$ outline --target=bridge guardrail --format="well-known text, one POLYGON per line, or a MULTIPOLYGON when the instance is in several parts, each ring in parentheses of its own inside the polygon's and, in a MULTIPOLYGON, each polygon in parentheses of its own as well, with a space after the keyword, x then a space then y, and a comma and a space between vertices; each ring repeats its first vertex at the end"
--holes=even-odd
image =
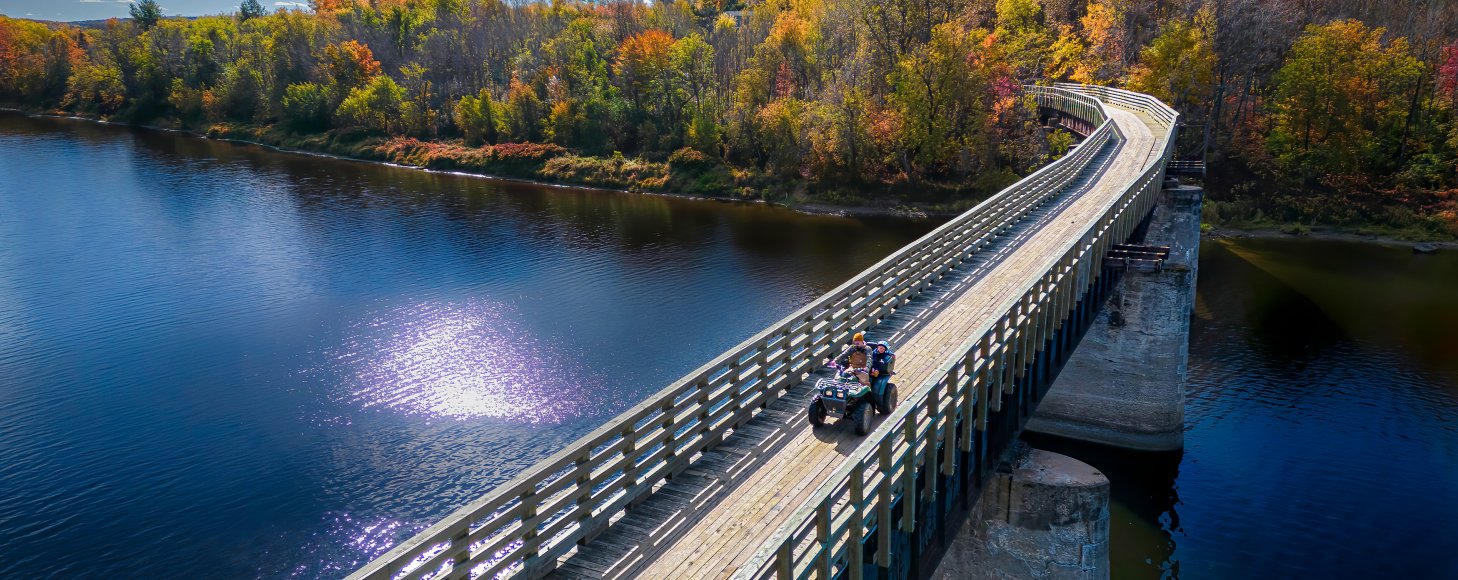
MULTIPOLYGON (((579 542, 590 540, 629 505, 645 499, 659 481, 687 469, 692 456, 717 444, 724 436, 802 380, 852 328, 864 328, 880 320, 1018 222, 1077 177, 1104 144, 1120 138, 1116 127, 1098 110, 1096 131, 1071 153, 1051 163, 863 271, 835 289, 682 378, 543 461, 410 538, 349 576, 353 580, 526 576, 542 575, 579 542)), ((1070 103, 1080 100, 1075 92, 1043 88, 1043 99, 1062 92, 1070 103)))
MULTIPOLYGON (((736 574, 735 579, 776 577, 782 580, 803 578, 814 572, 818 578, 833 578, 838 571, 858 579, 865 563, 863 544, 872 529, 877 533, 875 563, 890 566, 893 524, 900 532, 915 532, 918 521, 915 508, 923 497, 937 498, 937 477, 925 476, 917 489, 918 474, 954 476, 955 452, 971 452, 972 429, 985 430, 989 412, 999 411, 1003 395, 1010 394, 1026 365, 1068 318, 1081 293, 1100 270, 1109 245, 1123 242, 1151 209, 1163 182, 1164 164, 1173 151, 1178 114, 1154 98, 1116 89, 1065 84, 1028 89, 1042 100, 1066 91, 1096 96, 1101 100, 1144 111, 1166 128, 1163 154, 1148 164, 1120 198, 1080 238, 1070 241, 1065 252, 1046 259, 1044 273, 1025 293, 1004 303, 1002 317, 964 342, 927 381, 911 390, 904 402, 883 421, 811 497, 805 501, 736 574), (900 500, 900 521, 892 522, 893 504, 900 500), (905 501, 909 492, 919 501, 905 501)), ((1087 102, 1072 98, 1073 106, 1085 106, 1087 102)))

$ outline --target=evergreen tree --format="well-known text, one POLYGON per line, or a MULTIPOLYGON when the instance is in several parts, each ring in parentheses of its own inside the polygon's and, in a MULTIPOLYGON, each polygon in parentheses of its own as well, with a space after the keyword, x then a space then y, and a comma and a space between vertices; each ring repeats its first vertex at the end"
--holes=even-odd
POLYGON ((144 29, 149 29, 156 25, 158 21, 162 18, 162 9, 156 0, 141 0, 130 5, 129 10, 130 17, 144 29))
POLYGON ((261 4, 256 0, 244 0, 240 6, 239 11, 239 19, 243 21, 264 16, 265 12, 261 4))

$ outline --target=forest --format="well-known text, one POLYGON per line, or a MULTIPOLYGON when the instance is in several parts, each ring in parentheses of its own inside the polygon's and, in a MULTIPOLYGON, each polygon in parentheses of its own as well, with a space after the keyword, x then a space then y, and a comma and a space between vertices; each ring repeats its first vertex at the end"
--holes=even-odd
POLYGON ((1070 148, 1073 136, 1041 127, 1022 85, 1062 81, 1119 86, 1156 95, 1181 110, 1185 142, 1208 143, 1210 194, 1205 218, 1216 225, 1301 228, 1327 225, 1420 237, 1458 237, 1458 3, 1441 0, 753 0, 605 0, 314 0, 308 9, 268 10, 256 0, 245 0, 236 13, 194 18, 168 17, 154 0, 132 4, 132 17, 87 27, 0 17, 0 103, 26 110, 187 129, 212 136, 430 167, 616 188, 810 203, 897 205, 945 212, 968 206, 1070 148))

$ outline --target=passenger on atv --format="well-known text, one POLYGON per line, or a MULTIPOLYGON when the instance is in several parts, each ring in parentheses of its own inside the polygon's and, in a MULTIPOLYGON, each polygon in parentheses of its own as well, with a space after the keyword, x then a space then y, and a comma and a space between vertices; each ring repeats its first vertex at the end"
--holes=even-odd
POLYGON ((883 340, 873 343, 869 373, 873 393, 878 411, 886 415, 896 406, 896 393, 889 381, 894 374, 895 353, 891 351, 887 342, 883 340))

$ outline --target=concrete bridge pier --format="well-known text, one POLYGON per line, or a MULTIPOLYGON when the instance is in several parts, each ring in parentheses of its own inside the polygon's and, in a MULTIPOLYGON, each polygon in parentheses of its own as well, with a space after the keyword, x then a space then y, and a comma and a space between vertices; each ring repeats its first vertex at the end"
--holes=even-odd
POLYGON ((998 579, 1098 580, 1110 577, 1109 544, 1109 480, 1097 470, 1068 456, 1035 449, 1019 443, 995 472, 931 576, 937 579, 998 579))
POLYGON ((1162 190, 1142 244, 1170 246, 1170 255, 1161 272, 1122 274, 1102 305, 1095 304, 1094 320, 1025 427, 1030 431, 1142 451, 1169 451, 1183 448, 1184 398, 1188 353, 1188 335, 1197 275, 1202 189, 1176 185, 1162 190))

